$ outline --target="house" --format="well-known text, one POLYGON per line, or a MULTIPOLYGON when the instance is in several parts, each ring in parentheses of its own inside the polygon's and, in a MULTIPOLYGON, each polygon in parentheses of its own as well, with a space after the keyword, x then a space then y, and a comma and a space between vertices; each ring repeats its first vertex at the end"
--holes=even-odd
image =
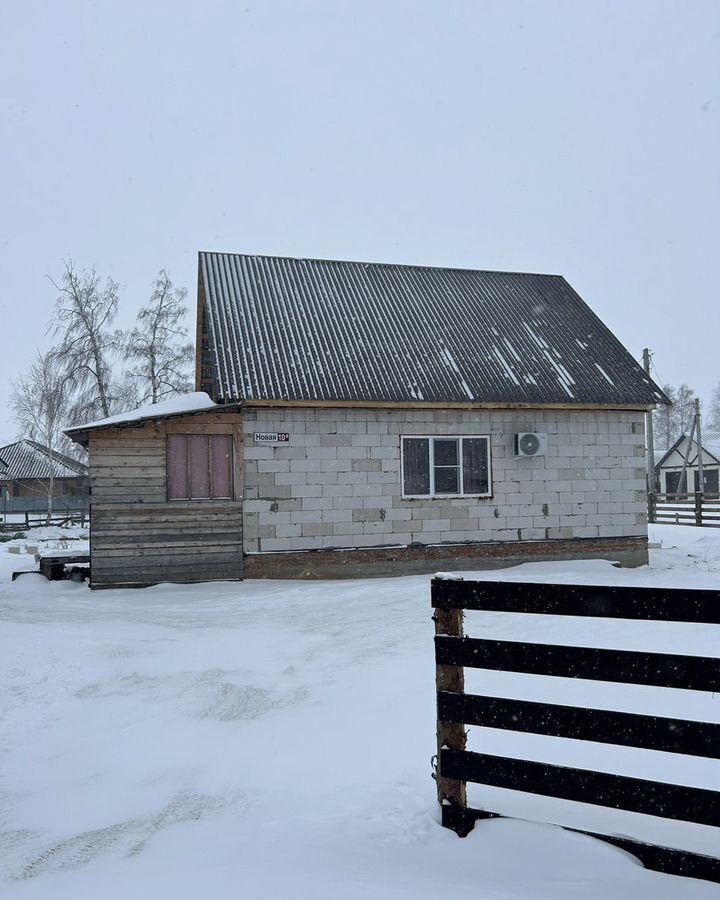
POLYGON ((46 501, 50 487, 50 479, 53 478, 53 496, 66 498, 86 496, 88 491, 87 466, 68 456, 56 451, 51 451, 43 445, 33 440, 23 439, 0 448, 0 494, 10 500, 31 500, 46 501))
POLYGON ((702 436, 702 458, 704 487, 700 488, 698 465, 698 445, 696 440, 691 441, 688 435, 684 434, 666 451, 655 451, 655 461, 656 486, 660 494, 671 494, 703 491, 707 493, 718 493, 720 489, 720 433, 708 432, 702 436), (683 478, 683 470, 686 454, 688 458, 683 478))
POLYGON ((633 566, 647 561, 644 415, 667 398, 562 277, 409 266, 203 253, 199 255, 196 394, 67 431, 90 451, 92 587, 250 577, 341 577, 480 568, 548 558, 604 557, 633 566))

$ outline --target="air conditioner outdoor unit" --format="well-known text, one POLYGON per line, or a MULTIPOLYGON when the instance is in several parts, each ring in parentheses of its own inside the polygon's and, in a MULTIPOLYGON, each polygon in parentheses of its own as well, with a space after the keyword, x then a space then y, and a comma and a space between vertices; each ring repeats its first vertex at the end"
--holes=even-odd
POLYGON ((536 457, 545 455, 547 446, 547 434, 530 432, 523 432, 515 434, 515 457, 536 457))

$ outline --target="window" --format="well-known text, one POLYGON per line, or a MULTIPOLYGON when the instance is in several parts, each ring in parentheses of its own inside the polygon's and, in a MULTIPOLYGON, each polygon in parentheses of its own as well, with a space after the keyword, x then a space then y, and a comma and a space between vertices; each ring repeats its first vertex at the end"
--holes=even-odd
POLYGON ((489 496, 491 492, 490 453, 489 436, 444 436, 438 437, 414 436, 401 438, 402 456, 402 493, 404 497, 440 497, 469 495, 480 496, 489 496))
POLYGON ((167 441, 167 462, 168 500, 207 500, 232 499, 232 436, 223 434, 194 434, 190 435, 169 435, 167 441))
MULTIPOLYGON (((704 488, 704 492, 709 493, 718 493, 719 487, 719 472, 717 468, 715 469, 704 468, 703 472, 704 488)), ((694 488, 696 492, 700 491, 701 489, 699 485, 699 474, 697 470, 694 471, 694 488)))

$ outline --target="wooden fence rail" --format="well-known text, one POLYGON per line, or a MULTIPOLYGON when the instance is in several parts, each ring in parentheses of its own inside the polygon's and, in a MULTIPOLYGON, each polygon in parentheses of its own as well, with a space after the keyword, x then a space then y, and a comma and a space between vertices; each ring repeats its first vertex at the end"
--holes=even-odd
MULTIPOLYGON (((498 582, 471 582, 460 579, 433 579, 432 604, 434 610, 437 701, 437 766, 435 774, 443 824, 464 838, 473 828, 475 821, 500 814, 467 807, 466 784, 471 782, 720 828, 720 792, 705 789, 468 751, 465 725, 470 725, 716 759, 720 759, 720 724, 489 696, 467 695, 464 691, 464 667, 716 692, 720 690, 720 659, 686 655, 614 650, 471 638, 464 635, 464 610, 657 621, 720 624, 720 595, 719 591, 498 582)), ((636 855, 647 868, 720 882, 720 859, 634 840, 584 831, 636 855)))
POLYGON ((720 527, 720 493, 666 493, 650 492, 648 496, 648 521, 652 523, 691 525, 705 527, 720 527))

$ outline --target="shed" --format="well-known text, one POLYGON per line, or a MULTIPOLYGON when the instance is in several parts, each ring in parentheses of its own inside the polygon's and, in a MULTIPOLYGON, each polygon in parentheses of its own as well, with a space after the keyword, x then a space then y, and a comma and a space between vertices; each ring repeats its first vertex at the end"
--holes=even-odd
POLYGON ((635 565, 647 560, 644 415, 667 398, 561 276, 209 253, 199 254, 196 395, 67 431, 90 450, 92 586, 249 577, 347 577, 506 565, 534 559, 600 556, 635 565))

